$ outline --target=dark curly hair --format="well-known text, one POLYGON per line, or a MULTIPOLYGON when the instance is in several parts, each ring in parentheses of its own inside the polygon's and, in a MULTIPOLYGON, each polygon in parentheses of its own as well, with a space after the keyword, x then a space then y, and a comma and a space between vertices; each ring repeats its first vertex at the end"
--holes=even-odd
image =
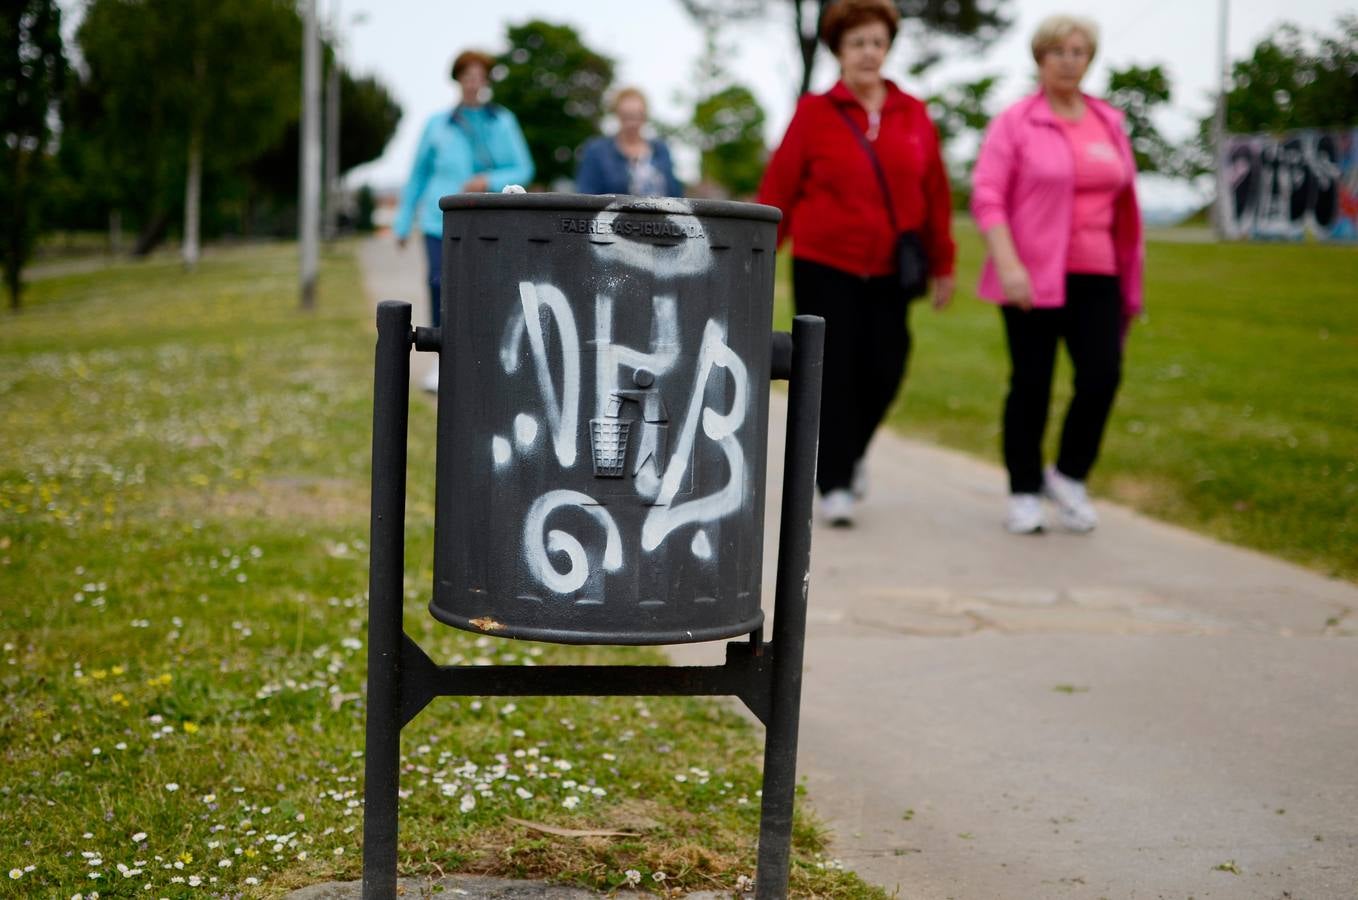
POLYGON ((894 41, 899 25, 900 14, 892 0, 839 0, 829 7, 822 20, 820 36, 826 46, 837 55, 843 35, 849 30, 874 21, 879 21, 886 26, 890 41, 894 41))

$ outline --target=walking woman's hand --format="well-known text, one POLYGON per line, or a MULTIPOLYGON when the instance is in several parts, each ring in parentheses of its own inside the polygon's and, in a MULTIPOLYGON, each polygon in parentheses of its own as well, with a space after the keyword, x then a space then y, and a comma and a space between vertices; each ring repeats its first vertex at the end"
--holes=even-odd
POLYGON ((953 275, 934 277, 932 285, 932 306, 934 310, 939 311, 944 310, 950 304, 955 290, 956 280, 953 275))
POLYGON ((1010 266, 999 267, 998 273, 1003 293, 1006 301, 1026 311, 1032 309, 1032 288, 1026 268, 1021 264, 1016 262, 1010 266))

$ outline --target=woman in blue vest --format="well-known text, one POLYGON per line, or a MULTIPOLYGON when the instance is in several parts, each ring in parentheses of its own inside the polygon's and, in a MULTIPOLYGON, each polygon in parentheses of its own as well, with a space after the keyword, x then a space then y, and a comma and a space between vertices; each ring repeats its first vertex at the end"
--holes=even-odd
POLYGON ((643 130, 648 120, 647 102, 642 92, 632 86, 619 90, 610 108, 618 122, 618 133, 613 137, 597 137, 586 143, 576 177, 576 191, 588 194, 627 194, 641 196, 683 196, 683 186, 674 175, 670 153, 663 141, 644 137, 643 130))
MULTIPOLYGON (((404 247, 415 224, 423 232, 428 260, 431 318, 435 328, 441 323, 440 295, 441 275, 442 213, 437 204, 442 196, 465 192, 499 191, 509 184, 526 184, 534 177, 534 164, 514 113, 487 100, 492 57, 470 49, 457 55, 451 72, 461 91, 461 101, 451 112, 441 111, 429 119, 422 133, 410 175, 402 195, 393 226, 399 244, 404 247)), ((437 391, 437 366, 423 384, 426 390, 437 391)))

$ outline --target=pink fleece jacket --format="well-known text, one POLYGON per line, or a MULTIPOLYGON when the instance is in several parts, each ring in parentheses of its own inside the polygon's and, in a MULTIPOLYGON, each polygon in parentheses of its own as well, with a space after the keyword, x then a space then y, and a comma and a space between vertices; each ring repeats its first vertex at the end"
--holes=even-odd
MULTIPOLYGON (((972 214, 982 233, 1000 224, 1008 225, 1019 258, 1029 273, 1035 307, 1060 307, 1065 303, 1066 257, 1074 209, 1075 163, 1070 143, 1041 91, 1016 102, 992 121, 985 134, 973 175, 972 214)), ((1115 201, 1113 237, 1125 322, 1141 311, 1144 258, 1142 227, 1133 180, 1115 201)), ((1102 121, 1130 170, 1136 171, 1131 144, 1122 127, 1122 113, 1104 101, 1085 96, 1086 107, 1102 121)), ((992 259, 986 259, 977 293, 992 302, 1004 302, 1002 287, 992 259)))

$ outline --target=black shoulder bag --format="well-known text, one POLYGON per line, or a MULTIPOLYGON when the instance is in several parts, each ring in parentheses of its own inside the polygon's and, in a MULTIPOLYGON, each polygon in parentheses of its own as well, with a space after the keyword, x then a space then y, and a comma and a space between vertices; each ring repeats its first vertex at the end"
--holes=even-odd
POLYGON ((896 235, 895 254, 899 284, 907 299, 914 299, 922 296, 927 292, 928 272, 928 260, 921 233, 917 231, 901 231, 897 224, 894 207, 883 167, 872 145, 843 108, 832 101, 833 106, 854 134, 871 161, 879 183, 891 228, 896 235))

